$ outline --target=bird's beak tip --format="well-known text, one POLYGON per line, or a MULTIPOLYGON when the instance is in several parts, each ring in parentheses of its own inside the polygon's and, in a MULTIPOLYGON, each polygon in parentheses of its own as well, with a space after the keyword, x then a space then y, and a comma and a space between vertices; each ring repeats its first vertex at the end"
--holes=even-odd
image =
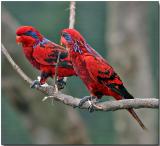
POLYGON ((60 44, 62 47, 63 44, 61 38, 60 40, 60 44))
POLYGON ((16 36, 16 42, 19 46, 21 44, 20 39, 20 37, 18 36, 16 36))

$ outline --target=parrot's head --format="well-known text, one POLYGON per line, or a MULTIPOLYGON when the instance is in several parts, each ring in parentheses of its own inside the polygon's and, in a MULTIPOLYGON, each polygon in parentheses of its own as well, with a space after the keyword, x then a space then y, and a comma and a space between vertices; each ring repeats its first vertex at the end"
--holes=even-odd
POLYGON ((19 43, 20 43, 25 46, 32 46, 36 44, 43 39, 43 37, 38 30, 37 31, 34 27, 30 26, 21 26, 17 28, 16 33, 16 42, 19 43))
POLYGON ((81 47, 82 45, 83 47, 86 43, 85 40, 82 36, 77 30, 73 29, 64 29, 63 31, 62 29, 61 36, 61 44, 65 45, 66 47, 70 49, 71 48, 72 48, 76 51, 74 52, 80 52, 78 53, 82 52, 81 47))

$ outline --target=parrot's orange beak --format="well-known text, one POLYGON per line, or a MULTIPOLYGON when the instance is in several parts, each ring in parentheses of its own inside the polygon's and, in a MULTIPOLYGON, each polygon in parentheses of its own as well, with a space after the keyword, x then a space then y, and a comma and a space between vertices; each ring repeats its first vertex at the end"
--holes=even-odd
POLYGON ((63 39, 64 39, 61 35, 60 43, 61 47, 63 44, 63 39))
POLYGON ((21 36, 16 36, 16 41, 18 45, 21 44, 21 36))
POLYGON ((61 37, 60 44, 63 45, 67 46, 68 43, 62 35, 61 37))
POLYGON ((68 50, 67 44, 68 44, 66 40, 65 41, 64 37, 61 36, 60 43, 60 45, 64 47, 68 50))
POLYGON ((60 45, 62 46, 63 45, 62 40, 61 42, 62 36, 60 40, 60 45))

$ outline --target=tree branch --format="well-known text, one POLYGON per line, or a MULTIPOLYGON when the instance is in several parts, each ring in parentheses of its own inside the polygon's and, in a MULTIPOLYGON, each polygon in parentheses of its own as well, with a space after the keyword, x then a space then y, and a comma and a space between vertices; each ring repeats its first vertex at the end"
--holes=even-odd
POLYGON ((7 50, 2 43, 2 51, 5 56, 9 62, 12 66, 14 70, 16 70, 19 75, 27 82, 30 84, 32 83, 32 81, 21 69, 13 60, 9 54, 7 50))
MULTIPOLYGON (((108 101, 99 103, 96 105, 99 105, 103 108, 99 108, 95 107, 93 108, 97 111, 114 111, 122 109, 126 109, 133 108, 137 109, 142 108, 158 108, 159 106, 159 100, 155 98, 140 99, 136 98, 137 99, 128 99, 116 101, 108 101)), ((57 101, 61 102, 65 104, 73 107, 77 107, 80 101, 80 99, 79 98, 75 98, 69 95, 63 94, 59 92, 58 94, 54 94, 54 95, 50 97, 57 101)), ((84 109, 88 109, 90 105, 89 102, 87 102, 80 108, 84 109)))
MULTIPOLYGON (((154 98, 149 98, 145 99, 129 99, 117 101, 108 101, 99 103, 97 104, 102 106, 102 109, 96 108, 95 106, 95 110, 106 111, 113 111, 121 109, 136 108, 136 109, 141 108, 158 108, 159 106, 159 100, 154 98)), ((79 105, 80 99, 72 97, 72 96, 64 94, 59 91, 58 93, 55 92, 55 88, 54 87, 49 85, 50 86, 44 87, 38 87, 36 88, 42 92, 55 100, 63 103, 70 106, 75 107, 79 105)), ((32 81, 21 69, 14 61, 9 54, 7 50, 2 43, 2 51, 5 56, 14 69, 27 83, 32 84, 32 81)), ((90 102, 86 102, 82 107, 84 109, 88 109, 90 104, 88 103, 90 102)))
MULTIPOLYGON (((75 22, 75 14, 76 14, 75 10, 76 6, 76 2, 75 1, 71 1, 70 4, 70 9, 69 22, 69 28, 74 28, 75 22)), ((67 77, 64 77, 64 81, 67 82, 67 77)))
POLYGON ((74 28, 75 22, 75 14, 76 2, 75 1, 71 1, 70 4, 70 11, 69 24, 69 28, 74 28))

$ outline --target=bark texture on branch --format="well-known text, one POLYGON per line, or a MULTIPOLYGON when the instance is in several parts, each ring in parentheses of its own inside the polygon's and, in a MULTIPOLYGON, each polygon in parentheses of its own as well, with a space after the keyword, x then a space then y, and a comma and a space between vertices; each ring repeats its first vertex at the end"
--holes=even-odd
MULTIPOLYGON (((69 28, 74 28, 75 22, 76 10, 75 12, 76 6, 76 2, 75 1, 71 1, 70 4, 70 8, 69 21, 69 28)), ((64 77, 64 81, 67 82, 67 77, 64 77)))
MULTIPOLYGON (((101 109, 94 107, 96 111, 114 111, 122 109, 135 108, 135 109, 144 108, 158 108, 159 106, 159 100, 155 98, 140 99, 136 98, 137 99, 128 99, 117 101, 108 101, 99 103, 96 105, 101 105, 102 107, 102 109, 101 109)), ((56 94, 53 92, 54 88, 51 86, 50 86, 46 88, 47 89, 41 88, 40 90, 45 92, 49 92, 47 94, 52 96, 50 97, 57 101, 61 102, 67 105, 75 107, 79 105, 80 99, 78 98, 73 97, 69 95, 64 94, 60 92, 56 94)), ((84 109, 88 109, 90 105, 89 102, 87 102, 80 108, 84 109)))
POLYGON ((70 11, 69 24, 69 28, 74 28, 75 22, 75 14, 76 2, 75 1, 71 1, 70 4, 70 11))
MULTIPOLYGON (((75 19, 76 11, 75 13, 76 6, 76 2, 75 1, 71 1, 70 4, 70 8, 69 21, 69 28, 73 29, 75 24, 75 19)), ((64 77, 64 81, 67 82, 67 77, 64 77)))
MULTIPOLYGON (((95 110, 106 111, 113 111, 121 109, 134 108, 159 108, 158 99, 153 98, 149 98, 147 99, 133 99, 117 101, 109 101, 100 103, 98 104, 102 105, 102 109, 96 109, 96 107, 95 106, 95 110)), ((64 94, 59 91, 58 93, 55 92, 55 88, 54 87, 49 85, 50 86, 44 87, 37 87, 38 91, 39 90, 48 96, 49 96, 55 100, 63 103, 67 105, 74 106, 72 107, 78 106, 80 99, 72 97, 72 96, 64 94)), ((32 83, 32 81, 20 68, 13 60, 6 49, 2 43, 2 51, 5 56, 12 66, 23 79, 30 84, 32 83)), ((89 103, 87 102, 81 107, 84 109, 88 109, 89 107, 89 103)))

